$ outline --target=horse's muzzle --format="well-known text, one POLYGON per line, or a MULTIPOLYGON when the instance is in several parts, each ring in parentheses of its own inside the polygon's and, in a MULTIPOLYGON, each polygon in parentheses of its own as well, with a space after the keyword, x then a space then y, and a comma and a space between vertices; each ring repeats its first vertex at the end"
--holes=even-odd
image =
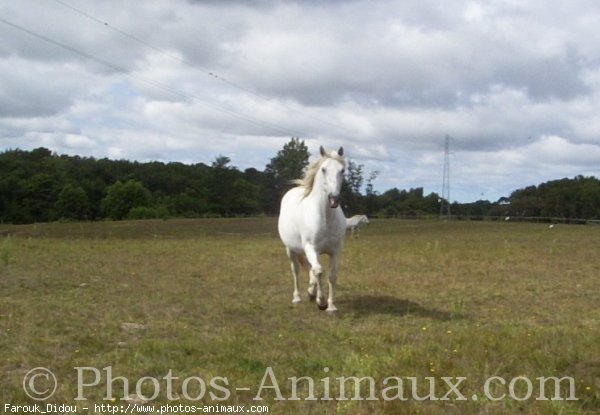
POLYGON ((339 205, 340 200, 340 196, 338 195, 330 195, 332 194, 328 195, 329 203, 330 208, 337 208, 339 205))

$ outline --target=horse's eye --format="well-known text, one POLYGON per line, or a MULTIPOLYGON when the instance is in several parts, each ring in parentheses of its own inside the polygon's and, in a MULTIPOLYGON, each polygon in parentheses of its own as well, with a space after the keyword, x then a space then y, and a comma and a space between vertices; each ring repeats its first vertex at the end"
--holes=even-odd
POLYGON ((322 173, 326 174, 324 173, 326 173, 326 169, 324 167, 321 169, 322 173))
POLYGON ((345 173, 345 169, 342 169, 341 172, 343 175, 345 173))

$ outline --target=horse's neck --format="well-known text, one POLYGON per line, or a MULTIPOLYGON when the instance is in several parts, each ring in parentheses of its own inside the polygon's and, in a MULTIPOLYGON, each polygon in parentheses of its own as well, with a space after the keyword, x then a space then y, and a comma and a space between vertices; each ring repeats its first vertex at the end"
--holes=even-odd
POLYGON ((328 199, 327 195, 323 192, 316 189, 313 189, 307 198, 312 205, 315 210, 320 214, 318 215, 325 217, 327 214, 328 203, 328 199))
POLYGON ((335 213, 335 209, 330 208, 328 195, 322 191, 322 186, 321 182, 322 178, 319 174, 315 179, 312 189, 308 197, 311 203, 313 203, 316 211, 318 212, 320 217, 327 222, 327 221, 333 217, 335 213))

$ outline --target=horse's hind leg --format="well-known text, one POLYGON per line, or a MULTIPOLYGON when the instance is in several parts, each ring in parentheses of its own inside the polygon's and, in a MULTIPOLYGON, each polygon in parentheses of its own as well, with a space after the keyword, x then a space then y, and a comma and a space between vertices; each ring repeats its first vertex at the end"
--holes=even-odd
POLYGON ((301 299, 299 291, 298 276, 300 268, 300 262, 298 254, 291 252, 288 248, 287 252, 291 262, 291 268, 293 279, 293 283, 294 287, 292 303, 296 304, 301 302, 301 299))

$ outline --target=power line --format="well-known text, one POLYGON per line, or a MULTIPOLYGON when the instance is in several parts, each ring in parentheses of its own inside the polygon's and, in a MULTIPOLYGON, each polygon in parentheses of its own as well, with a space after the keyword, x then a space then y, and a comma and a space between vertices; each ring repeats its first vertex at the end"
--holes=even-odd
MULTIPOLYGON (((237 83, 230 81, 214 72, 201 68, 194 64, 192 64, 187 60, 175 55, 164 49, 156 46, 132 34, 112 25, 108 22, 98 18, 89 13, 61 0, 52 0, 55 2, 115 32, 146 47, 172 59, 181 62, 189 67, 199 71, 215 80, 220 81, 264 101, 269 101, 271 98, 256 92, 237 83)), ((326 124, 339 130, 351 131, 346 128, 319 117, 304 113, 302 116, 312 119, 321 123, 326 124)), ((291 112, 298 113, 298 110, 292 108, 285 104, 280 102, 279 104, 291 112)))
MULTIPOLYGON (((173 54, 166 50, 153 45, 138 37, 122 30, 110 24, 109 22, 99 19, 92 15, 61 0, 52 0, 57 3, 105 27, 146 47, 187 65, 191 66, 187 61, 173 54)), ((206 75, 236 87, 241 88, 240 86, 236 85, 217 75, 212 72, 206 71, 194 66, 194 68, 202 72, 206 75)))
POLYGON ((39 33, 33 31, 27 28, 4 19, 0 17, 0 22, 41 40, 81 56, 129 77, 177 96, 196 101, 205 106, 212 109, 229 115, 251 124, 262 127, 266 127, 272 130, 291 136, 297 135, 278 126, 267 122, 261 121, 216 104, 207 102, 206 99, 201 98, 196 95, 184 92, 156 80, 131 74, 128 70, 118 65, 106 60, 97 57, 88 53, 39 33))

